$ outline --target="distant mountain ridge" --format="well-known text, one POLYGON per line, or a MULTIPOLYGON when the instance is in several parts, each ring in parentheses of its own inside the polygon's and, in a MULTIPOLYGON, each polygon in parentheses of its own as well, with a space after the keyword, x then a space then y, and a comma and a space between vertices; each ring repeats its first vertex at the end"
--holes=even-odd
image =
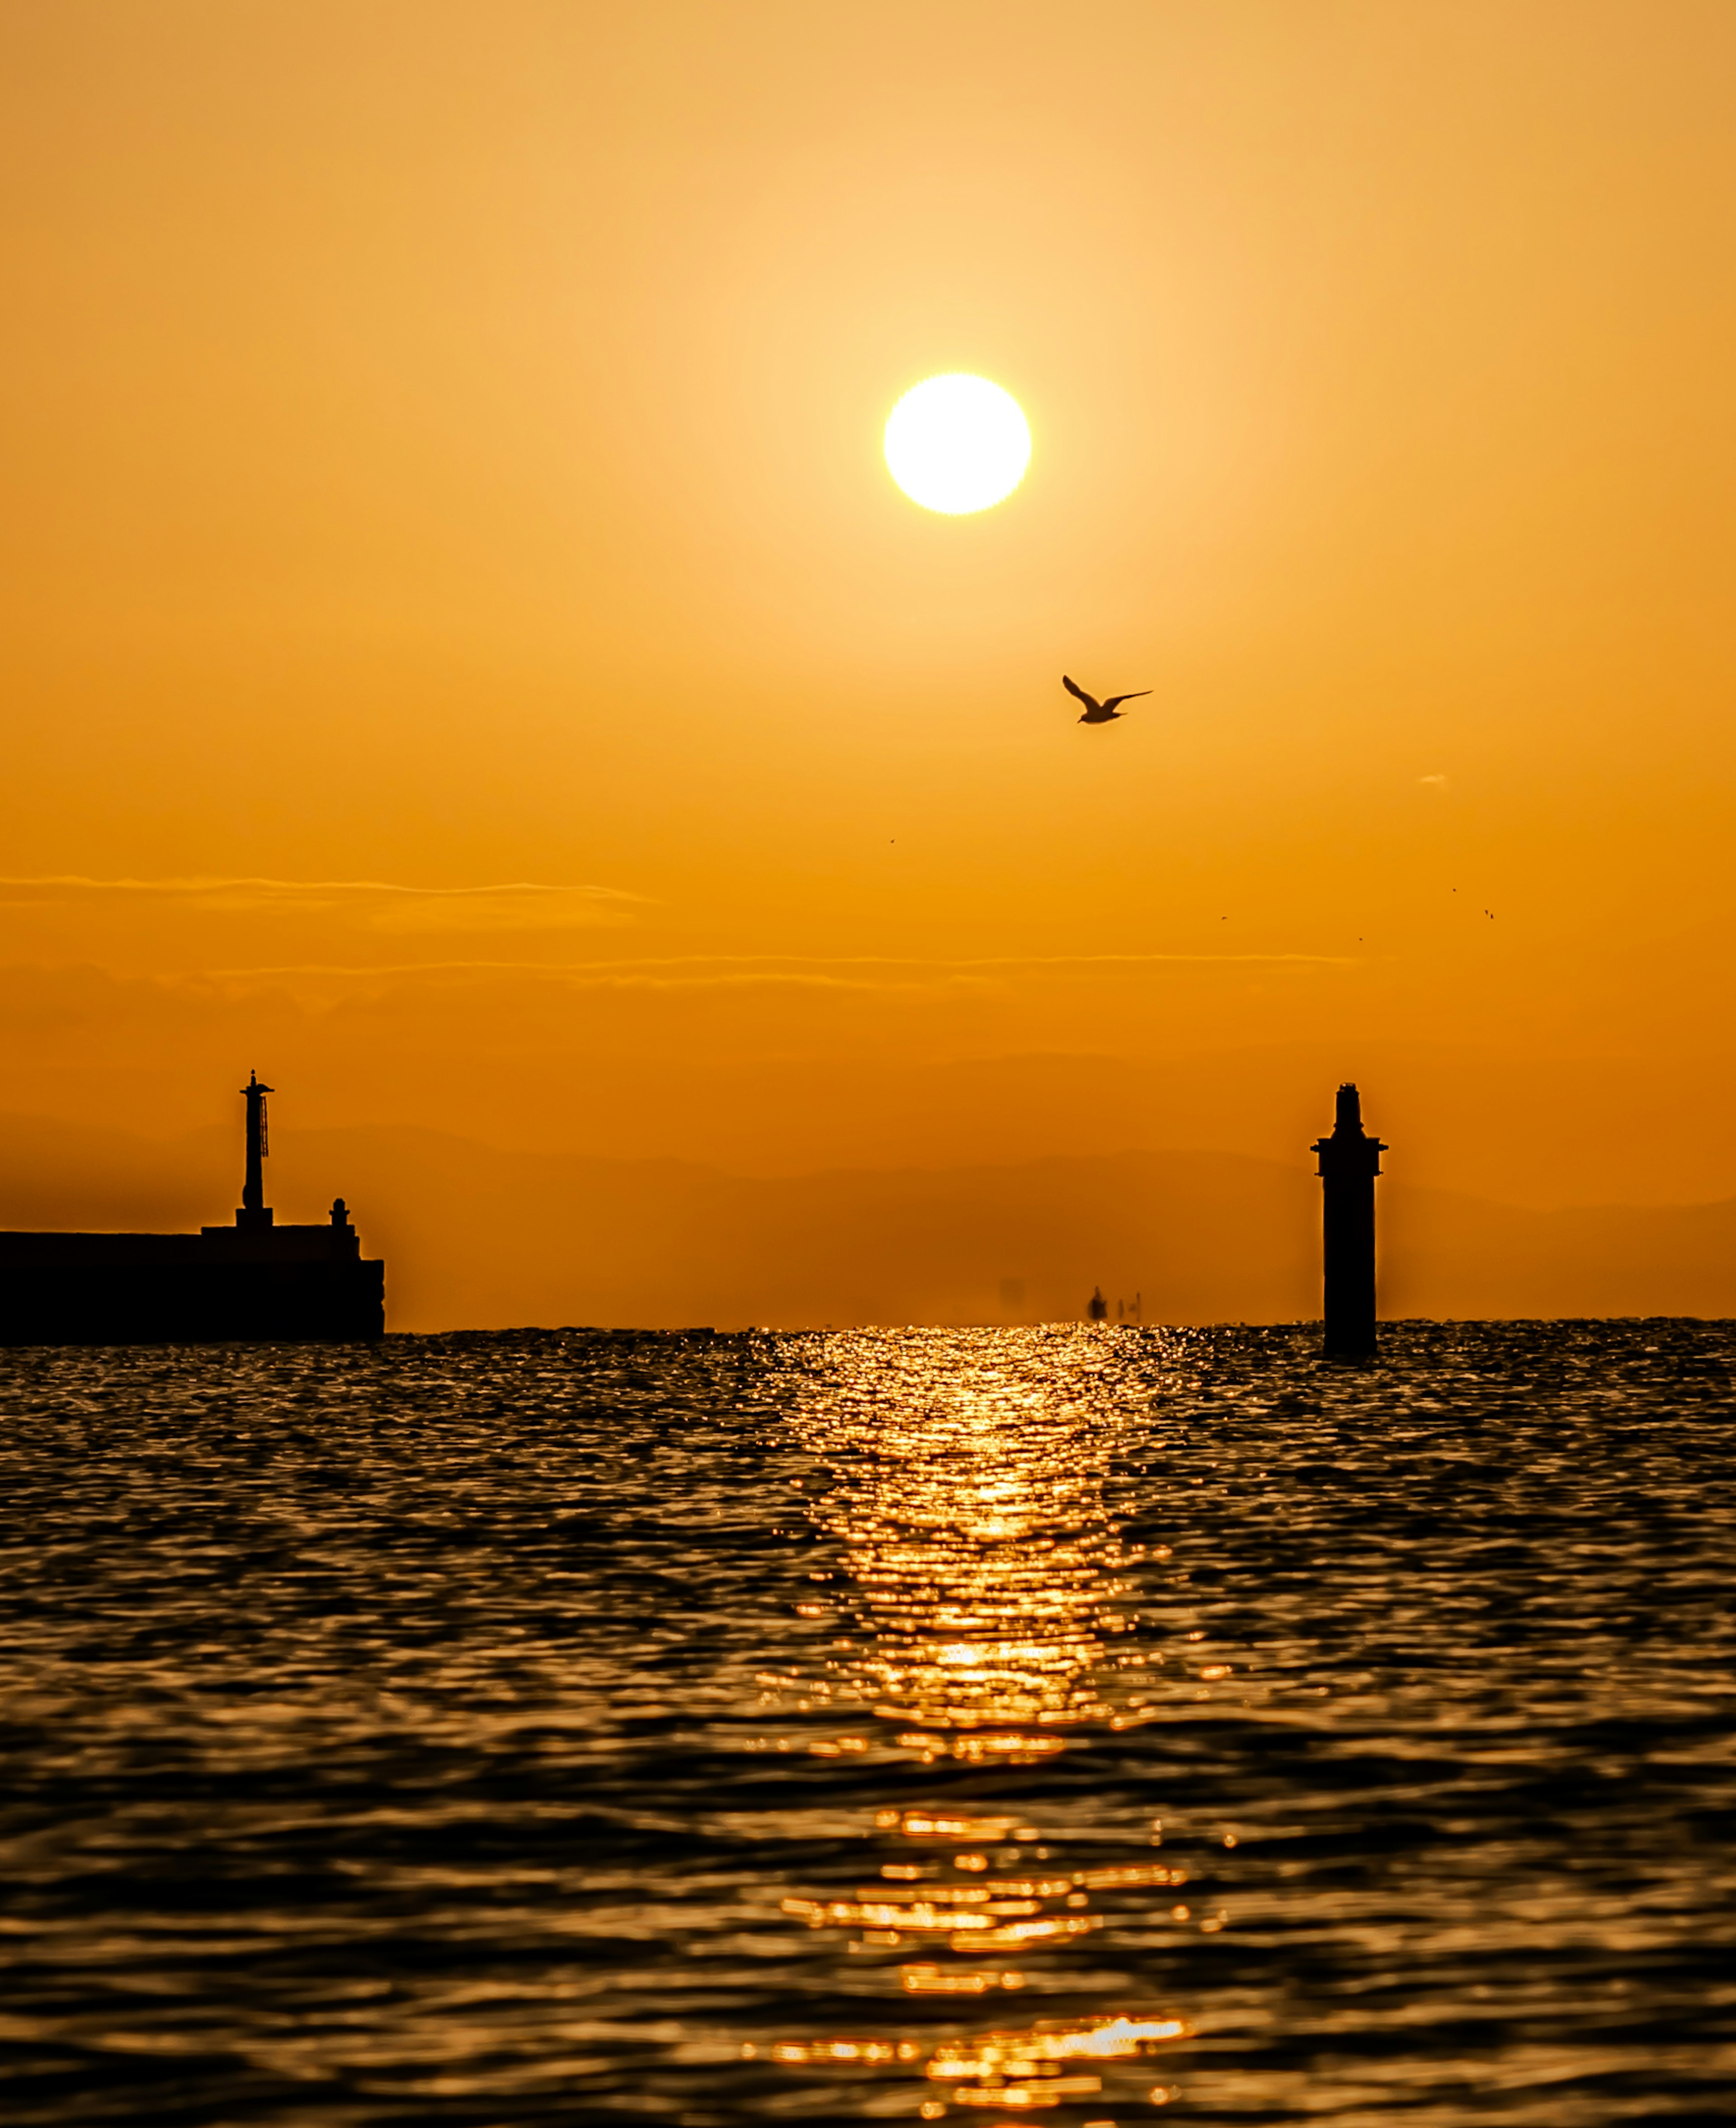
MULTIPOLYGON (((1094 1285, 1114 1304, 1141 1294, 1147 1322, 1303 1320, 1319 1314, 1319 1185, 1307 1168, 1207 1152, 1109 1153, 938 1169, 843 1169, 793 1176, 740 1176, 693 1162, 513 1152, 411 1125, 285 1132, 268 1167, 268 1192, 283 1218, 317 1219, 339 1193, 353 1207, 367 1252, 388 1258, 388 1322, 415 1330, 580 1323, 640 1326, 1036 1321, 1078 1318, 1094 1285)), ((1382 1313, 1463 1318, 1736 1313, 1736 1199, 1691 1206, 1526 1210, 1388 1180, 1381 1184, 1382 1313)), ((169 1142, 39 1119, 0 1114, 0 1227, 173 1230, 229 1218, 240 1194, 238 1135, 211 1130, 169 1142)))

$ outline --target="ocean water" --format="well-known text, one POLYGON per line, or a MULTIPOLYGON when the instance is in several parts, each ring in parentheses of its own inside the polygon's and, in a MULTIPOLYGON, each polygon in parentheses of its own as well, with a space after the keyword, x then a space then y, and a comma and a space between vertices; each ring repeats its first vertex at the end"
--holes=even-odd
POLYGON ((1596 2124, 1736 2118, 1736 1325, 1648 1323, 1395 1326, 1374 1366, 1326 1366, 1303 1329, 1103 1329, 659 1336, 574 1332, 391 1339, 382 1347, 13 1353, 2 1357, 0 2117, 10 2123, 705 2123, 832 2121, 1596 2124))

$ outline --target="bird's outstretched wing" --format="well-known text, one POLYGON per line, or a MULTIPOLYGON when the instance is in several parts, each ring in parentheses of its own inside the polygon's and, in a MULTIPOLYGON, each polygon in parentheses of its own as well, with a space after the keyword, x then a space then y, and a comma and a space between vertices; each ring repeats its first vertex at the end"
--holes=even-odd
POLYGON ((1091 709, 1095 710, 1101 706, 1094 697, 1082 688, 1065 673, 1062 677, 1062 682, 1066 690, 1074 697, 1091 709))
POLYGON ((1102 705, 1104 709, 1112 710, 1127 701, 1148 696, 1155 691, 1150 690, 1141 690, 1118 695, 1107 699, 1102 705))

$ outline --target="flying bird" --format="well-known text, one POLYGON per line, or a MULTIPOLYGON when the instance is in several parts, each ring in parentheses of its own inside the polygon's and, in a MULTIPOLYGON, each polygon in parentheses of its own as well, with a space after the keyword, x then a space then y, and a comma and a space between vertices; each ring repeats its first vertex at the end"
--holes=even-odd
POLYGON ((1087 724, 1099 724, 1114 720, 1122 715, 1118 705, 1125 701, 1152 693, 1152 690, 1141 690, 1115 696, 1101 701, 1081 687, 1069 676, 1063 674, 1062 683, 1070 694, 1086 706, 1078 721, 1087 724))

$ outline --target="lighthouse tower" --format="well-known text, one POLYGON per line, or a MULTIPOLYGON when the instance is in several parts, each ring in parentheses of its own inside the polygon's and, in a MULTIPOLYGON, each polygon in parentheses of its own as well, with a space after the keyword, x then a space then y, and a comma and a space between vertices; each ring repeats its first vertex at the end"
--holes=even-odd
POLYGON ((273 1090, 257 1081, 256 1074, 250 1071, 249 1085, 241 1090, 246 1103, 246 1164, 242 1204, 236 1213, 236 1228, 253 1231, 273 1227, 273 1212, 263 1203, 263 1161, 268 1152, 266 1096, 273 1090))
POLYGON ((334 1203, 328 1223, 277 1224, 264 1200, 263 1165, 268 1149, 266 1104, 271 1089, 253 1075, 242 1091, 246 1111, 246 1165, 243 1202, 231 1224, 204 1226, 194 1233, 0 1232, 0 1346, 81 1346, 374 1340, 384 1335, 384 1263, 362 1256, 360 1240, 343 1198, 334 1203))
POLYGON ((1329 1356, 1352 1357, 1372 1355, 1376 1349, 1375 1218, 1374 1181, 1380 1171, 1379 1156, 1388 1147, 1363 1129, 1358 1088, 1347 1082, 1337 1090, 1335 1130, 1313 1144, 1323 1184, 1325 1353, 1329 1356))

